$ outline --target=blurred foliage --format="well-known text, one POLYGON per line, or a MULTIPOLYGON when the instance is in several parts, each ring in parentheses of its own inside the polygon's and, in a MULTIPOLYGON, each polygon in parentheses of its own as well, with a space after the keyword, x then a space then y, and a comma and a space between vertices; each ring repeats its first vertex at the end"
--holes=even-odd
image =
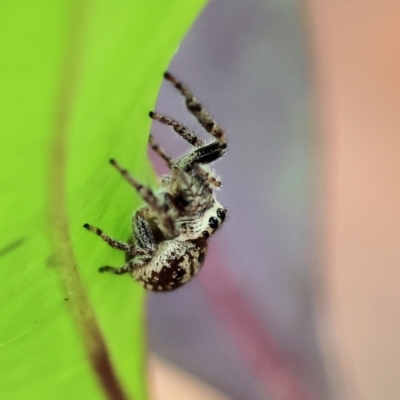
POLYGON ((40 0, 33 2, 17 1, 1 3, 0 46, 0 156, 2 163, 0 174, 1 189, 0 206, 0 298, 2 306, 0 322, 1 398, 14 399, 146 398, 146 386, 144 324, 144 290, 128 276, 120 277, 98 273, 98 267, 105 264, 122 265, 124 256, 81 227, 86 221, 100 227, 114 237, 125 241, 129 235, 131 213, 140 202, 135 192, 108 164, 108 158, 114 157, 143 181, 153 185, 155 179, 145 153, 150 125, 148 110, 153 109, 163 73, 184 34, 204 4, 203 0, 187 2, 180 0, 159 1, 155 0, 52 1, 40 0))

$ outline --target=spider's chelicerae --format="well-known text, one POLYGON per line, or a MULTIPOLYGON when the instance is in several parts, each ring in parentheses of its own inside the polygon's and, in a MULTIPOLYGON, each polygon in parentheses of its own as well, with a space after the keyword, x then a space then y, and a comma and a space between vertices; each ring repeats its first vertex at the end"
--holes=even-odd
POLYGON ((211 142, 205 143, 193 132, 179 122, 155 112, 149 112, 151 118, 172 127, 176 132, 193 146, 193 150, 174 161, 155 143, 150 135, 149 144, 156 153, 165 160, 170 169, 170 174, 163 177, 160 190, 155 192, 139 182, 113 159, 109 161, 120 173, 127 182, 134 187, 146 204, 136 211, 132 219, 133 238, 127 243, 114 240, 100 229, 85 223, 84 227, 99 236, 112 247, 124 251, 126 255, 126 264, 119 268, 104 266, 98 270, 119 274, 129 273, 147 289, 155 291, 167 291, 175 289, 187 282, 199 271, 205 259, 208 238, 217 230, 224 221, 227 211, 215 198, 213 190, 221 186, 221 182, 213 174, 207 165, 224 155, 227 149, 226 137, 222 129, 193 95, 189 88, 167 72, 164 78, 172 83, 185 98, 188 109, 213 138, 211 142))

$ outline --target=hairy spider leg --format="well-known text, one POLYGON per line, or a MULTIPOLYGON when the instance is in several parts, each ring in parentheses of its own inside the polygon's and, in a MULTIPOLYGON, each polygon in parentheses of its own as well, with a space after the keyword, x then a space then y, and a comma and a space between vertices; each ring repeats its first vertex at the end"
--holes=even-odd
POLYGON ((148 222, 147 218, 149 218, 149 211, 146 205, 137 211, 132 219, 132 228, 135 239, 137 244, 142 248, 147 250, 151 252, 155 251, 156 247, 156 243, 152 232, 148 222))
POLYGON ((82 226, 86 229, 92 232, 98 236, 104 241, 111 247, 132 255, 138 255, 142 256, 147 254, 150 251, 146 248, 143 248, 130 244, 113 239, 99 228, 93 226, 87 223, 82 226))
POLYGON ((169 168, 172 168, 173 162, 172 158, 166 155, 165 151, 155 142, 152 135, 150 133, 149 138, 149 144, 152 149, 166 162, 169 168))
POLYGON ((110 266, 103 266, 99 268, 99 272, 110 272, 118 275, 131 272, 135 269, 142 267, 143 267, 144 263, 141 261, 130 260, 129 262, 118 268, 110 266))
MULTIPOLYGON (((164 75, 165 79, 171 82, 180 92, 186 98, 186 105, 188 109, 197 119, 207 132, 215 138, 215 141, 208 144, 204 144, 198 147, 192 152, 183 156, 174 164, 172 181, 173 180, 177 169, 182 169, 187 172, 192 171, 195 165, 211 163, 226 153, 227 142, 226 137, 222 129, 212 117, 209 113, 194 96, 190 89, 167 71, 164 75)), ((209 182, 214 182, 218 188, 218 179, 210 177, 209 182)), ((208 175, 212 175, 211 171, 208 175)), ((206 175, 205 172, 202 176, 206 175)))
POLYGON ((108 244, 112 247, 125 252, 128 257, 139 256, 139 258, 131 260, 120 268, 117 268, 109 266, 103 266, 99 268, 100 273, 107 271, 117 274, 121 274, 133 271, 134 269, 142 266, 151 259, 152 255, 156 249, 156 244, 153 235, 146 219, 146 205, 137 211, 133 219, 133 230, 136 241, 136 244, 129 244, 112 239, 109 235, 105 234, 102 230, 86 223, 83 227, 92 232, 103 239, 108 244))
MULTIPOLYGON (((222 129, 194 96, 188 87, 178 80, 167 71, 164 75, 165 79, 171 82, 181 93, 185 97, 187 107, 192 114, 196 117, 199 122, 216 140, 209 144, 205 145, 203 141, 195 134, 181 123, 173 119, 154 112, 149 113, 151 118, 159 121, 164 124, 172 126, 174 130, 191 144, 198 149, 182 157, 176 163, 177 168, 181 168, 188 172, 192 170, 194 165, 211 163, 226 153, 226 138, 222 129)), ((221 182, 213 175, 211 171, 204 171, 203 173, 199 170, 201 177, 210 183, 213 187, 221 187, 221 182)), ((176 172, 170 163, 169 165, 173 172, 172 181, 176 180, 176 172)))
POLYGON ((179 122, 171 118, 157 113, 152 111, 150 111, 149 115, 153 120, 157 120, 163 124, 173 127, 174 131, 187 141, 192 145, 196 147, 200 147, 204 145, 204 143, 195 133, 185 126, 179 122))
POLYGON ((108 235, 104 233, 101 229, 93 226, 87 223, 83 225, 84 228, 92 232, 103 239, 107 244, 113 248, 124 251, 125 252, 129 252, 132 250, 132 246, 129 244, 113 239, 108 235))
POLYGON ((209 113, 201 104, 186 85, 181 82, 170 73, 165 71, 164 78, 172 83, 186 99, 186 105, 189 111, 196 117, 200 124, 204 127, 206 131, 210 134, 222 145, 226 144, 227 140, 223 130, 211 116, 209 113))
POLYGON ((135 188, 138 193, 142 198, 155 213, 157 216, 160 223, 165 230, 165 232, 170 239, 176 236, 174 220, 174 216, 172 213, 168 213, 170 206, 168 203, 167 198, 170 196, 166 193, 164 193, 164 197, 161 201, 150 188, 142 184, 133 177, 127 170, 122 168, 114 159, 110 159, 110 164, 114 166, 128 183, 135 188))

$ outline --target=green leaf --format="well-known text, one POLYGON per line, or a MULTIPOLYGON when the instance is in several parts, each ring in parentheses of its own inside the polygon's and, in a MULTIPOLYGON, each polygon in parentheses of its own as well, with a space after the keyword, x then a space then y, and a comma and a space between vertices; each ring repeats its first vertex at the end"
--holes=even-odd
POLYGON ((143 182, 153 184, 155 180, 146 152, 150 121, 147 113, 153 109, 163 73, 184 34, 203 5, 204 0, 184 1, 130 0, 34 1, 15 1, 1 3, 0 46, 0 156, 2 163, 0 209, 0 299, 2 306, 0 322, 0 397, 10 399, 146 398, 144 307, 145 291, 128 276, 121 277, 97 273, 100 265, 123 265, 124 256, 81 227, 87 222, 100 227, 116 239, 127 240, 132 212, 140 203, 138 196, 107 162, 113 156, 143 182))

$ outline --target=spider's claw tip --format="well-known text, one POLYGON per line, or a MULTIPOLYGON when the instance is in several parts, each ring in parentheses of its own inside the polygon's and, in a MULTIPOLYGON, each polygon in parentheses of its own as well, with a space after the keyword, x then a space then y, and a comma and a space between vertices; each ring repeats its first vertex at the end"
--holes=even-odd
POLYGON ((86 222, 83 226, 83 228, 88 229, 89 229, 89 224, 87 223, 86 222))
POLYGON ((170 72, 166 71, 164 74, 164 78, 172 83, 172 84, 177 85, 178 83, 178 82, 174 76, 170 72))
POLYGON ((153 118, 154 114, 154 112, 152 111, 149 112, 149 117, 152 118, 153 118))
POLYGON ((109 158, 109 163, 113 165, 117 164, 116 163, 115 159, 111 158, 110 160, 109 158))

